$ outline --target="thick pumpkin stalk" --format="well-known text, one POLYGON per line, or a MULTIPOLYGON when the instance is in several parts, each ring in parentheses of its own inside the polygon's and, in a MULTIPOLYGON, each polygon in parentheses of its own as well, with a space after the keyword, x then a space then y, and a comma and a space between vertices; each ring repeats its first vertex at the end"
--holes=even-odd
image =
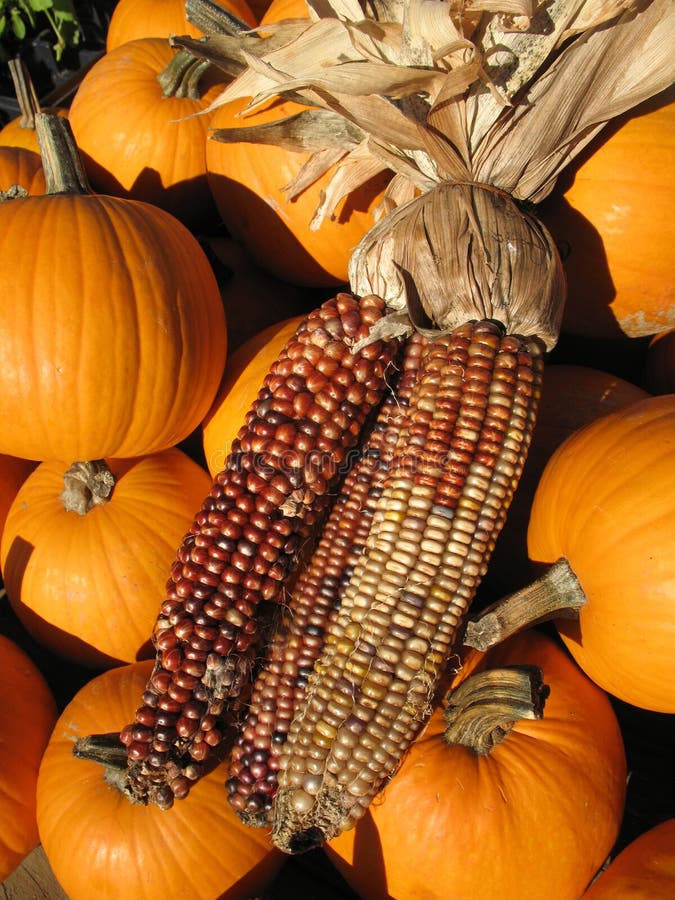
POLYGON ((261 601, 280 601, 285 583, 293 571, 303 545, 322 514, 370 412, 383 398, 396 342, 371 344, 356 352, 351 351, 383 314, 384 306, 377 298, 360 299, 342 293, 309 315, 272 367, 225 464, 178 551, 154 633, 157 660, 134 720, 120 734, 129 762, 125 791, 135 800, 168 808, 174 799, 186 796, 192 783, 216 760, 248 694, 265 631, 261 601))
POLYGON ((388 474, 400 430, 406 421, 409 399, 426 339, 417 333, 406 343, 398 375, 384 401, 332 506, 317 546, 288 593, 282 621, 274 634, 265 663, 254 684, 249 709, 232 752, 227 788, 230 803, 246 823, 257 826, 268 825, 277 783, 279 761, 294 713, 303 697, 309 676, 323 645, 323 637, 336 616, 343 590, 364 550, 374 512, 388 474))
POLYGON ((465 324, 430 342, 422 358, 406 424, 401 433, 364 551, 342 596, 341 605, 296 714, 280 758, 279 789, 274 807, 273 841, 291 854, 322 843, 355 824, 397 767, 432 710, 437 691, 503 521, 523 465, 535 419, 543 365, 542 343, 506 334, 492 321, 465 324))

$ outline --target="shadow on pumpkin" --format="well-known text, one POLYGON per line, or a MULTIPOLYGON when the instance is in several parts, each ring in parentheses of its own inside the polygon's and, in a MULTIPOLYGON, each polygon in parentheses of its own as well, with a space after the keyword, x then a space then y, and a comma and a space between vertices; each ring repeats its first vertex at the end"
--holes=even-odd
POLYGON ((80 150, 81 157, 92 188, 95 192, 120 198, 137 200, 149 203, 170 213, 192 231, 201 231, 214 226, 218 221, 218 213, 205 174, 167 187, 163 183, 160 175, 155 169, 145 168, 138 174, 130 188, 126 188, 106 169, 85 152, 80 150))
POLYGON ((260 897, 262 892, 271 884, 282 866, 284 858, 281 854, 273 850, 270 845, 270 854, 264 858, 245 875, 223 893, 216 898, 216 900, 242 900, 242 898, 255 898, 260 897))
MULTIPOLYGON (((247 187, 223 175, 209 173, 209 182, 223 221, 230 234, 244 246, 253 260, 260 268, 283 281, 300 287, 336 290, 346 285, 346 274, 338 271, 346 267, 340 259, 343 253, 337 245, 336 237, 325 231, 325 239, 328 247, 337 247, 327 255, 334 261, 334 271, 330 271, 318 262, 284 222, 272 203, 267 202, 247 187)), ((355 212, 363 214, 369 209, 366 202, 357 203, 349 196, 335 221, 345 225, 355 212)), ((360 196, 374 198, 382 184, 374 180, 371 191, 368 185, 360 191, 360 196)), ((307 233, 316 241, 321 232, 310 232, 307 221, 307 233)), ((288 200, 290 206, 298 201, 288 200)))
POLYGON ((367 900, 398 900, 388 890, 384 855, 378 830, 370 810, 366 811, 354 828, 352 859, 351 863, 331 850, 330 843, 326 849, 328 857, 341 875, 354 887, 368 884, 367 900), (352 873, 367 873, 365 882, 361 881, 363 876, 352 877, 352 873))
MULTIPOLYGON (((114 658, 100 651, 89 643, 52 624, 29 607, 21 599, 24 576, 30 561, 34 548, 31 543, 20 537, 16 537, 10 547, 3 570, 4 584, 8 599, 14 613, 30 638, 60 659, 91 670, 103 670, 124 664, 125 661, 114 658)), ((153 658, 155 653, 150 640, 137 650, 136 660, 153 658)))

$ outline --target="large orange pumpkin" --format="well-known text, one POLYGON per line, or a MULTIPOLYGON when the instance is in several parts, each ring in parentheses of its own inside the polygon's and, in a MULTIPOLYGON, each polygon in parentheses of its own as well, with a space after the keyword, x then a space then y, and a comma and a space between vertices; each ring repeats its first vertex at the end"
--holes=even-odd
POLYGON ((641 835, 626 847, 612 861, 607 869, 602 872, 583 896, 583 900, 649 900, 664 900, 675 895, 675 818, 671 818, 653 827, 641 835))
POLYGON ((527 460, 503 529, 498 539, 483 585, 483 591, 488 588, 500 596, 522 587, 528 580, 527 529, 531 507, 537 485, 548 460, 564 440, 581 427, 609 413, 650 396, 645 390, 615 375, 587 366, 568 364, 558 364, 545 367, 540 404, 527 460))
POLYGON ((251 338, 235 351, 228 361, 223 381, 215 401, 204 421, 202 430, 204 455, 209 471, 213 477, 223 469, 233 441, 244 422, 245 415, 254 402, 272 363, 295 332, 303 317, 299 316, 270 326, 251 338))
POLYGON ((73 757, 73 742, 94 733, 113 733, 131 717, 153 667, 148 661, 112 669, 92 680, 78 692, 59 718, 39 769, 37 813, 41 843, 56 877, 71 900, 119 900, 122 896, 140 900, 216 900, 246 900, 257 895, 271 881, 281 865, 281 855, 271 849, 266 832, 244 827, 224 799, 225 773, 222 766, 200 780, 191 790, 189 799, 175 804, 170 810, 130 803, 105 777, 102 765, 73 757))
POLYGON ((23 650, 7 637, 0 635, 0 688, 4 699, 0 706, 0 745, 3 749, 2 774, 0 781, 0 881, 4 880, 39 842, 36 816, 36 789, 39 765, 57 717, 56 704, 46 681, 36 666, 23 650))
MULTIPOLYGON (((28 459, 86 460, 112 456, 138 456, 175 446, 198 426, 213 401, 223 373, 226 351, 226 325, 217 281, 203 251, 189 231, 171 215, 149 204, 77 191, 72 184, 64 192, 16 199, 0 204, 0 261, 13 275, 0 281, 0 452, 28 459)), ((55 118, 49 121, 67 127, 67 119, 55 118)))
POLYGON ((175 552, 212 483, 207 473, 179 449, 171 449, 155 455, 129 460, 109 460, 109 470, 115 481, 109 499, 82 512, 66 508, 62 495, 67 464, 52 461, 40 464, 21 486, 7 517, 0 553, 4 582, 12 607, 31 635, 61 657, 85 665, 101 667, 155 655, 149 642, 175 552))
POLYGON ((528 532, 528 554, 537 563, 550 563, 564 556, 577 576, 588 600, 577 621, 561 620, 558 625, 561 637, 579 664, 593 680, 617 697, 636 706, 666 713, 675 713, 675 553, 675 394, 645 399, 586 426, 566 440, 548 462, 534 497, 528 532))
MULTIPOLYGON (((187 19, 185 0, 118 0, 110 19, 106 36, 106 48, 108 52, 128 41, 149 37, 168 37, 172 35, 186 35, 199 38, 203 36, 202 32, 187 19)), ((246 0, 214 0, 218 5, 231 12, 248 24, 253 25, 259 21, 246 0)))
POLYGON ((69 116, 75 138, 93 188, 102 193, 146 201, 167 210, 193 229, 205 228, 216 219, 215 205, 207 182, 205 147, 210 117, 196 114, 204 111, 223 88, 221 78, 205 73, 192 93, 183 96, 175 86, 189 75, 189 60, 174 51, 166 38, 139 38, 109 51, 85 74, 72 101, 69 116), (164 87, 158 79, 171 64, 171 80, 164 87))
POLYGON ((518 720, 510 734, 485 757, 465 747, 445 743, 443 714, 436 710, 424 734, 414 744, 394 777, 356 827, 329 843, 328 852, 334 864, 359 895, 370 900, 497 900, 576 900, 609 853, 618 833, 624 806, 626 766, 620 729, 606 694, 589 681, 556 642, 535 632, 521 634, 486 654, 469 653, 457 682, 483 667, 530 665, 540 667, 550 691, 541 720, 518 720))
POLYGON ((43 194, 46 189, 45 179, 40 154, 23 147, 0 145, 0 192, 6 192, 15 185, 22 187, 29 194, 43 194))
POLYGON ((604 338, 650 335, 675 325, 675 295, 672 276, 671 248, 675 239, 675 227, 672 212, 673 178, 675 162, 675 94, 671 90, 622 117, 592 143, 580 161, 540 209, 541 218, 565 251, 564 265, 569 287, 562 329, 573 334, 604 338))
MULTIPOLYGON (((377 177, 341 201, 333 218, 324 221, 318 230, 310 230, 309 225, 332 169, 290 202, 282 188, 292 181, 308 158, 308 153, 289 150, 275 144, 225 143, 211 137, 207 142, 206 158, 210 185, 219 213, 229 232, 244 244, 258 265, 285 281, 305 286, 334 288, 348 281, 347 266, 353 249, 366 232, 374 225, 373 210, 381 199, 388 176, 377 177)), ((278 120, 301 112, 305 107, 292 101, 276 101, 244 116, 238 116, 249 101, 237 100, 217 108, 209 124, 212 130, 253 126, 278 120)))

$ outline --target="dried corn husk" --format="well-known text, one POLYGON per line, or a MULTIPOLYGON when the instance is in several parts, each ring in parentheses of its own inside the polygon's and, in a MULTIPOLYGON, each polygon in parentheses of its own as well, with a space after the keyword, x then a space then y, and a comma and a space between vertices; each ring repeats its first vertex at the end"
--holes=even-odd
POLYGON ((675 79, 675 4, 670 0, 480 0, 464 3, 442 0, 378 0, 373 4, 351 0, 307 0, 309 19, 282 22, 258 32, 208 36, 202 43, 181 39, 177 43, 237 75, 212 106, 238 98, 250 98, 249 111, 280 95, 310 106, 303 119, 275 124, 274 136, 255 129, 215 132, 217 140, 274 140, 292 149, 312 150, 299 176, 285 187, 291 199, 339 162, 310 225, 318 229, 343 197, 384 169, 392 172, 392 181, 379 214, 383 217, 355 251, 349 270, 352 291, 383 295, 395 315, 391 327, 402 328, 402 311, 409 309, 409 325, 423 319, 434 327, 450 327, 462 319, 494 315, 518 333, 538 333, 550 348, 556 341, 565 290, 554 245, 537 220, 505 202, 501 192, 522 203, 538 203, 551 192, 561 172, 610 120, 670 86, 675 79), (495 188, 496 192, 466 187, 477 184, 495 188))

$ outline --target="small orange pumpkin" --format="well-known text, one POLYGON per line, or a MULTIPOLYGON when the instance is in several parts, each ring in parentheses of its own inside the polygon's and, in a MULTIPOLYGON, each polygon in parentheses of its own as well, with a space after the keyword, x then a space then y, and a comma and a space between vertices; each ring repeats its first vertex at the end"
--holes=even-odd
POLYGON ((223 469, 233 441, 244 422, 245 415, 255 400, 272 363, 295 332, 303 317, 298 316, 267 328, 247 341, 233 353, 228 362, 221 387, 212 407, 203 422, 202 435, 204 454, 209 471, 213 477, 223 469))
POLYGON ((563 321, 564 332, 598 338, 637 337, 654 334, 675 325, 675 294, 673 290, 671 248, 675 239, 672 210, 673 173, 675 169, 675 94, 670 90, 617 119, 607 131, 601 133, 571 170, 573 178, 564 175, 559 186, 540 208, 541 218, 565 252, 564 266, 568 284, 568 296, 563 321))
POLYGON ((671 818, 653 827, 634 840, 619 853, 593 883, 583 896, 583 900, 644 900, 675 897, 675 818, 671 818))
POLYGON ((40 155, 32 150, 17 146, 6 146, 0 145, 0 192, 6 192, 15 185, 21 186, 28 194, 44 194, 46 190, 45 178, 40 155))
POLYGON ((528 530, 528 553, 536 563, 551 563, 564 556, 579 580, 587 599, 578 620, 559 620, 558 627, 561 637, 580 666, 599 685, 622 700, 643 708, 665 713, 675 713, 675 673, 672 656, 675 638, 675 407, 675 394, 647 398, 602 418, 577 431, 561 445, 548 462, 535 494, 528 530))
MULTIPOLYGON (((88 193, 85 185, 63 175, 54 164, 45 195, 15 199, 0 204, 0 257, 7 266, 16 260, 11 277, 0 281, 0 452, 28 459, 88 460, 114 456, 131 457, 156 452, 180 443, 198 426, 213 401, 224 370, 227 330, 218 284, 204 252, 192 234, 172 216, 151 204, 88 193)), ((45 128, 68 129, 68 119, 43 116, 45 128)))
POLYGON ((0 553, 3 577, 11 605, 31 636, 61 657, 80 664, 99 668, 155 654, 148 643, 163 596, 165 583, 178 546, 212 483, 207 473, 179 449, 171 449, 155 455, 133 459, 108 461, 109 469, 99 465, 85 474, 80 466, 69 478, 69 490, 74 482, 81 494, 64 499, 64 473, 68 466, 58 462, 42 462, 21 486, 7 516, 0 553), (111 490, 108 499, 101 497, 95 505, 88 504, 85 495, 98 483, 111 490), (78 512, 73 506, 84 499, 84 504, 78 512), (88 484, 77 478, 90 474, 88 484))
MULTIPOLYGON (((106 36, 106 50, 109 52, 122 44, 139 38, 154 37, 167 38, 171 35, 188 36, 199 38, 203 37, 202 32, 187 19, 185 0, 118 0, 111 15, 106 36)), ((255 25, 258 20, 246 0, 213 0, 220 6, 233 13, 249 25, 255 25)))
POLYGON ((192 229, 205 228, 216 219, 215 205, 207 182, 205 147, 210 117, 196 114, 204 111, 223 88, 221 76, 207 72, 185 96, 179 89, 189 77, 193 61, 174 51, 166 38, 140 38, 115 48, 100 58, 84 76, 72 101, 69 116, 74 136, 93 187, 98 192, 152 203, 170 212, 192 229), (163 85, 158 78, 171 75, 163 85))
POLYGON ((37 814, 41 842, 55 876, 71 900, 118 900, 125 895, 136 900, 167 900, 171 898, 246 900, 257 895, 273 878, 283 862, 281 854, 272 850, 266 832, 242 825, 224 799, 225 770, 221 766, 200 780, 191 790, 189 799, 175 804, 170 811, 132 803, 106 779, 102 765, 73 757, 74 741, 94 733, 118 733, 121 723, 129 722, 152 669, 152 661, 114 668, 88 682, 73 698, 57 722, 39 770, 37 814))
POLYGON ((57 717, 57 707, 49 686, 35 664, 21 648, 4 635, 0 635, 0 686, 4 699, 0 706, 0 744, 3 748, 2 777, 0 781, 0 881, 4 880, 39 842, 36 814, 36 790, 39 765, 57 717))
POLYGON ((328 844, 329 857, 354 890, 367 900, 469 900, 577 900, 613 846, 623 817, 626 765, 620 728, 606 694, 585 677, 556 641, 535 632, 521 634, 485 654, 469 651, 455 684, 479 669, 518 665, 538 666, 550 691, 541 720, 517 720, 511 733, 486 756, 444 740, 445 725, 441 709, 435 712, 422 736, 414 743, 397 773, 356 827, 328 844))

